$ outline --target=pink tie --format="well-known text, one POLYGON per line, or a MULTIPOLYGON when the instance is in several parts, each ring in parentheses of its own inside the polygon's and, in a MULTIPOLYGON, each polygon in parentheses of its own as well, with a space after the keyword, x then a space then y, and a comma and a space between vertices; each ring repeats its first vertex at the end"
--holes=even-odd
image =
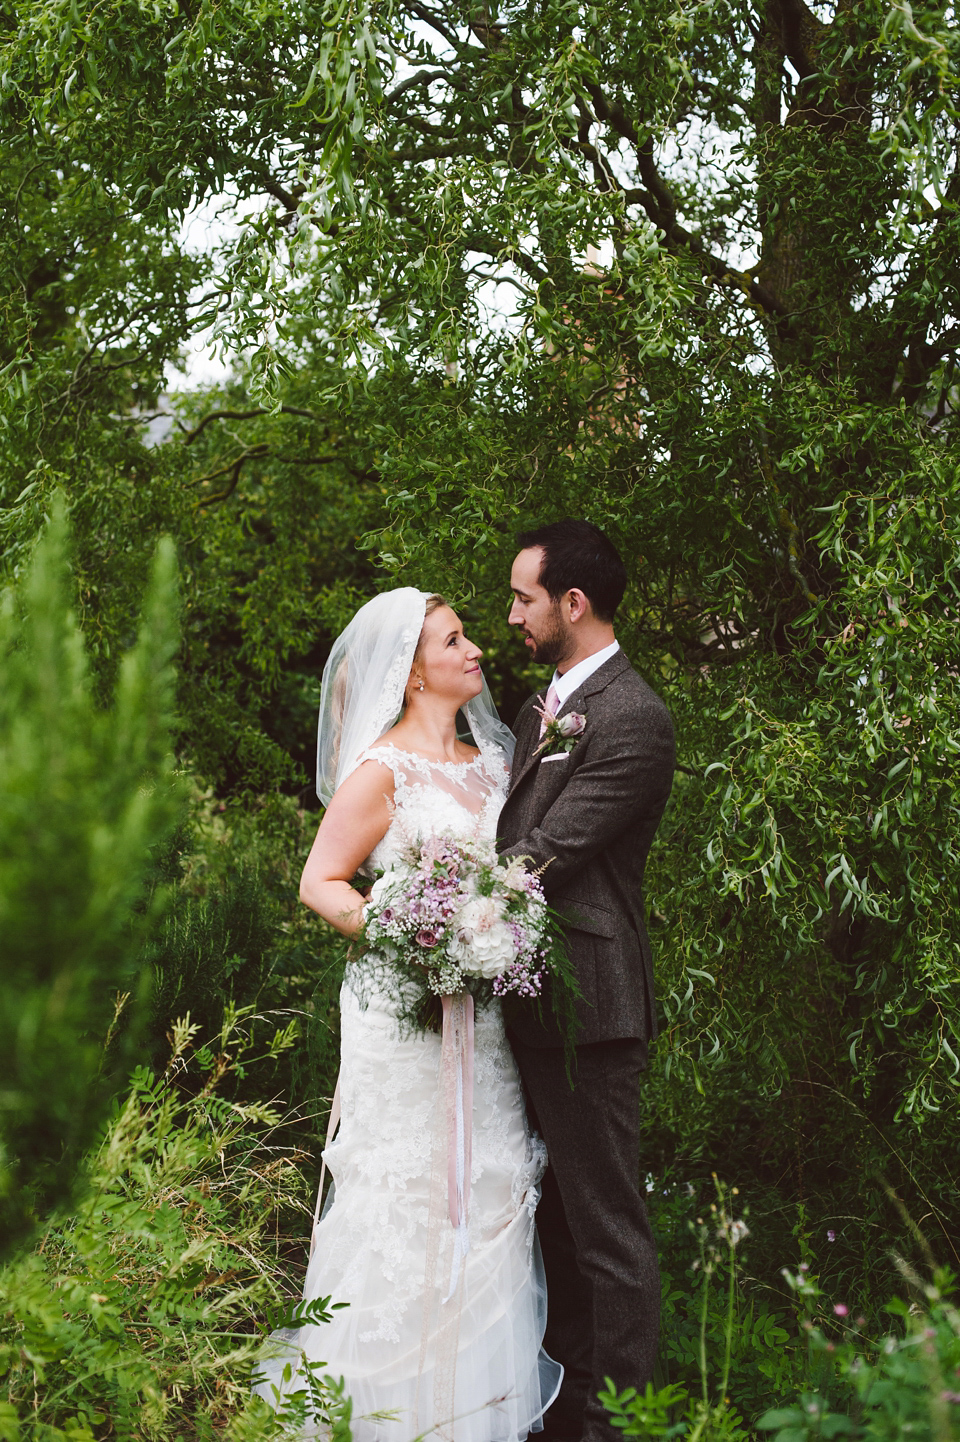
MULTIPOLYGON (((555 686, 552 681, 545 698, 544 709, 551 717, 555 717, 559 706, 559 697, 555 686)), ((546 722, 541 720, 540 735, 542 739, 546 728, 546 722)))

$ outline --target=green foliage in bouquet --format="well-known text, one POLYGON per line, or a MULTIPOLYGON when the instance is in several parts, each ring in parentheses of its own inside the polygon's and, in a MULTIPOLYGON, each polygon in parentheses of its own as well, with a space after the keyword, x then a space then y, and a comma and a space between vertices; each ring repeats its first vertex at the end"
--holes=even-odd
POLYGON ((0 1217, 5 1247, 24 1234, 70 1193, 79 1157, 103 1119, 116 1083, 103 1049, 115 1012, 142 989, 141 947, 150 918, 151 851, 170 830, 179 806, 169 739, 176 632, 175 565, 171 544, 160 544, 149 583, 138 638, 121 663, 113 705, 106 710, 95 701, 83 643, 71 605, 66 528, 61 509, 42 540, 22 586, 6 592, 0 605, 0 931, 4 961, 0 970, 0 1217))

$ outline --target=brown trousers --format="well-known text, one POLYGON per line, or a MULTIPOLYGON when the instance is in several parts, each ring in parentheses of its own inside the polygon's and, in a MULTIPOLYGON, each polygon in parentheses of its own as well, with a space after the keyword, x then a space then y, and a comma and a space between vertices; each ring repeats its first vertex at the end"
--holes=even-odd
POLYGON ((622 1039, 580 1046, 571 1090, 561 1049, 532 1047, 510 1037, 526 1096, 530 1123, 545 1140, 549 1161, 536 1220, 546 1274, 549 1307, 544 1349, 566 1369, 561 1392, 545 1418, 546 1437, 552 1442, 612 1442, 622 1435, 610 1426, 596 1396, 610 1376, 618 1390, 652 1381, 659 1333, 660 1281, 655 1246, 641 1190, 639 1144, 639 1077, 646 1064, 646 1045, 642 1040, 622 1039))

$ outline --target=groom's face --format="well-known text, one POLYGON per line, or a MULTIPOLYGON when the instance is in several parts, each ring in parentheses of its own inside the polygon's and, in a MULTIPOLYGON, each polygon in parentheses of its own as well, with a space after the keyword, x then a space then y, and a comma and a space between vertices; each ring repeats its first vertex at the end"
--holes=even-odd
POLYGON ((553 599, 539 581, 543 552, 540 547, 522 550, 516 558, 511 571, 511 587, 514 599, 508 617, 509 624, 519 627, 534 662, 556 666, 575 651, 575 640, 564 623, 561 605, 553 599))

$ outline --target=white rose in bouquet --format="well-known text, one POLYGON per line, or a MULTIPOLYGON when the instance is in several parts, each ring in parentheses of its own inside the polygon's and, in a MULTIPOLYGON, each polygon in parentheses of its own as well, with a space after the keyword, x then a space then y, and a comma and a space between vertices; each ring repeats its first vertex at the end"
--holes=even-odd
POLYGON ((500 975, 517 954, 516 939, 510 926, 504 921, 502 903, 493 897, 475 897, 464 905, 457 916, 453 935, 447 947, 448 952, 465 973, 491 980, 500 975))
POLYGON ((372 903, 374 907, 379 907, 385 896, 396 882, 397 878, 392 870, 387 870, 382 876, 375 880, 371 888, 368 900, 372 903))

